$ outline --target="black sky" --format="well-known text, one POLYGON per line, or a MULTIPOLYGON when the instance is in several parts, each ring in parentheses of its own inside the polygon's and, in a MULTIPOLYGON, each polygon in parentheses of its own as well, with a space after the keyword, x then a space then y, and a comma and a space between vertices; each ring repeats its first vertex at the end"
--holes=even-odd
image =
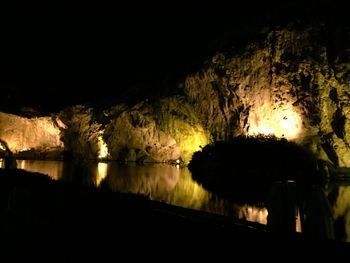
POLYGON ((238 2, 234 1, 220 2, 214 1, 207 3, 202 2, 177 4, 169 2, 162 5, 152 1, 142 4, 136 3, 126 7, 121 6, 96 8, 92 7, 86 8, 55 7, 53 14, 40 11, 40 9, 33 13, 23 12, 15 30, 16 44, 10 50, 20 59, 7 63, 1 81, 2 90, 5 94, 6 104, 14 107, 29 106, 40 108, 52 108, 109 97, 117 97, 132 86, 141 85, 153 93, 153 86, 161 86, 165 81, 179 78, 201 66, 203 60, 211 57, 223 44, 219 42, 227 35, 231 35, 230 41, 240 43, 244 37, 251 37, 260 26, 286 22, 295 19, 325 18, 335 23, 347 21, 344 8, 333 1, 297 1, 276 1, 238 2))

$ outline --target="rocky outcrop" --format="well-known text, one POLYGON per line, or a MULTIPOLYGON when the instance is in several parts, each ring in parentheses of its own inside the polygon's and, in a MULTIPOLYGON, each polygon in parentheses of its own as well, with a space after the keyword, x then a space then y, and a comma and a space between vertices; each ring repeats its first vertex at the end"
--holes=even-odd
POLYGON ((81 105, 72 106, 64 109, 55 117, 34 118, 30 119, 10 114, 1 113, 0 118, 1 126, 0 137, 18 157, 35 158, 44 158, 50 156, 46 153, 54 150, 58 153, 49 157, 65 156, 69 158, 92 159, 106 159, 130 162, 174 162, 188 163, 193 153, 210 142, 209 133, 203 129, 191 105, 182 97, 175 96, 163 99, 154 103, 144 101, 131 107, 123 105, 117 105, 106 111, 103 120, 104 125, 98 122, 92 108, 81 105))
POLYGON ((0 112, 0 140, 7 145, 8 149, 17 156, 41 158, 57 158, 63 152, 63 144, 60 139, 60 130, 55 119, 50 117, 28 118, 6 113, 0 112))
POLYGON ((59 116, 66 128, 62 130, 61 140, 63 141, 65 151, 72 157, 76 158, 93 159, 97 159, 102 151, 101 147, 102 125, 97 122, 94 118, 93 113, 93 109, 82 105, 78 105, 70 107, 63 110, 59 113, 59 116))
POLYGON ((200 147, 206 145, 209 141, 209 133, 202 128, 196 115, 192 107, 181 97, 172 97, 163 99, 153 104, 145 102, 140 103, 130 108, 119 106, 112 108, 108 114, 111 120, 106 126, 104 136, 106 142, 112 159, 128 161, 137 161, 148 162, 146 161, 164 162, 175 161, 180 159, 187 164, 194 152, 200 150, 200 147))
POLYGON ((310 25, 292 24, 283 28, 264 29, 257 41, 239 50, 230 50, 225 53, 218 53, 199 72, 189 75, 179 90, 182 96, 174 96, 151 101, 144 101, 132 106, 118 105, 104 111, 103 121, 99 120, 91 107, 75 106, 65 109, 58 115, 62 122, 48 118, 27 118, 1 113, 0 118, 0 139, 6 142, 15 153, 29 149, 62 149, 63 145, 66 152, 89 159, 104 158, 116 160, 146 162, 173 162, 181 159, 187 164, 193 153, 212 141, 225 141, 241 135, 270 135, 291 140, 309 148, 320 158, 331 162, 337 166, 350 167, 350 39, 349 28, 332 32, 324 24, 310 25))
POLYGON ((111 120, 106 126, 104 137, 108 147, 111 158, 114 159, 126 161, 138 161, 140 162, 155 161, 159 162, 180 159, 180 152, 175 140, 168 134, 158 129, 156 123, 153 113, 153 109, 145 103, 141 103, 131 108, 126 108, 119 111, 114 108, 109 113, 111 120))
POLYGON ((328 42, 329 38, 326 27, 318 25, 303 26, 297 25, 290 25, 285 28, 275 28, 261 33, 264 40, 247 46, 243 51, 222 53, 216 54, 203 70, 187 77, 185 84, 185 92, 198 114, 204 128, 210 132, 215 140, 226 140, 239 135, 273 134, 278 137, 283 137, 307 146, 320 158, 327 159, 340 166, 350 167, 350 36, 345 34, 345 46, 342 50, 341 56, 336 57, 328 42))

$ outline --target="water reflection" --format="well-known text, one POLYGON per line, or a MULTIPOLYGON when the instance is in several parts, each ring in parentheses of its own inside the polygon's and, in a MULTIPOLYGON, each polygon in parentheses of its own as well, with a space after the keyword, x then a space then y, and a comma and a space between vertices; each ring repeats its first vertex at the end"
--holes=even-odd
POLYGON ((244 219, 248 221, 254 222, 258 222, 262 224, 267 224, 267 219, 268 213, 267 208, 263 207, 252 206, 247 204, 245 204, 240 208, 238 217, 241 219, 244 219))
POLYGON ((347 242, 350 242, 350 186, 344 186, 342 185, 338 187, 338 195, 334 204, 333 209, 334 219, 337 220, 342 220, 345 226, 339 234, 342 239, 347 242))
POLYGON ((75 162, 51 161, 29 160, 17 160, 18 169, 24 169, 29 171, 47 174, 52 178, 56 180, 62 180, 92 185, 108 187, 114 191, 132 193, 145 195, 152 199, 168 203, 173 205, 230 216, 255 222, 266 224, 267 218, 267 209, 262 207, 255 207, 247 205, 239 205, 230 201, 220 198, 205 189, 195 181, 193 180, 190 172, 187 168, 183 168, 178 165, 155 164, 139 165, 133 163, 127 164, 122 164, 115 162, 85 162, 78 164, 75 162))
POLYGON ((99 162, 98 164, 96 178, 96 186, 99 186, 101 182, 107 175, 107 171, 108 165, 107 163, 99 162))
POLYGON ((194 181, 188 168, 181 168, 178 166, 172 166, 159 164, 145 165, 147 166, 130 165, 122 166, 119 164, 109 163, 108 174, 104 182, 115 191, 138 193, 147 195, 152 199, 183 207, 225 215, 233 216, 242 219, 263 224, 267 223, 267 209, 263 207, 258 208, 246 204, 242 205, 220 198, 205 189, 195 181, 194 181), (253 211, 257 211, 255 215, 253 211))
POLYGON ((156 196, 161 195, 170 191, 175 187, 179 179, 180 170, 170 165, 158 164, 154 165, 152 164, 146 165, 128 164, 122 165, 115 162, 108 163, 107 173, 107 177, 105 178, 105 182, 111 189, 115 191, 128 192, 146 195, 154 199, 156 196))
POLYGON ((43 173, 49 175, 52 179, 57 180, 58 180, 62 177, 64 166, 64 162, 60 161, 56 161, 44 160, 46 161, 40 160, 17 160, 17 168, 22 169, 33 172, 38 172, 43 173))
MULTIPOLYGON (((208 191, 192 179, 190 171, 186 168, 162 164, 152 164, 146 165, 126 164, 122 165, 115 162, 85 162, 77 166, 75 162, 30 160, 17 160, 17 168, 47 174, 52 178, 56 180, 60 180, 73 181, 85 184, 108 187, 114 191, 127 192, 146 195, 152 199, 183 207, 225 215, 263 224, 267 224, 269 212, 264 204, 259 204, 255 206, 250 204, 239 204, 219 197, 208 191)), ((350 183, 342 182, 328 188, 326 193, 332 207, 330 216, 333 218, 335 231, 335 238, 350 242, 350 183)), ((297 209, 296 220, 296 231, 301 232, 301 218, 305 218, 305 206, 301 214, 297 209)), ((319 212, 323 209, 324 204, 316 210, 313 204, 313 217, 318 223, 325 216, 319 212)), ((320 200, 318 193, 324 191, 320 189, 311 196, 311 201, 320 200)), ((3 167, 3 159, 0 159, 0 167, 3 167)), ((311 205, 316 202, 310 202, 311 205)))

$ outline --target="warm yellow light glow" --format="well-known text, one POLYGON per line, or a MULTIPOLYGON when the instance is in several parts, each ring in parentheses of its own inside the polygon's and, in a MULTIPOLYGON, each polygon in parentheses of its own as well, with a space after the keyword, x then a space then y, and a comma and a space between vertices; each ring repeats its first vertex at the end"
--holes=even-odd
POLYGON ((18 164, 20 164, 17 166, 21 169, 25 169, 26 168, 25 163, 26 165, 26 161, 24 160, 18 160, 18 164))
POLYGON ((268 210, 265 208, 258 207, 252 206, 246 204, 241 207, 239 213, 239 218, 242 219, 253 222, 257 222, 261 224, 265 224, 266 226, 267 222, 268 210))
POLYGON ((180 162, 179 158, 178 160, 177 158, 176 163, 179 164, 180 162))
POLYGON ((213 210, 213 206, 209 205, 211 198, 211 193, 205 189, 195 181, 194 181, 190 172, 186 166, 180 169, 169 166, 165 169, 169 169, 169 173, 164 173, 164 168, 159 172, 163 178, 165 174, 173 174, 173 177, 177 180, 172 184, 172 188, 167 188, 167 191, 158 191, 154 195, 154 200, 160 200, 173 205, 180 206, 188 208, 200 210, 204 210, 210 212, 218 212, 213 210))
POLYGON ((56 117, 56 123, 58 126, 59 127, 63 129, 67 129, 68 128, 66 124, 65 125, 59 117, 56 117))
POLYGON ((99 162, 98 165, 98 171, 96 179, 96 186, 99 186, 101 182, 107 175, 108 165, 107 163, 99 162))
POLYGON ((0 144, 0 149, 4 151, 6 151, 6 147, 1 143, 0 144))
POLYGON ((300 232, 302 232, 301 221, 300 212, 299 208, 295 209, 297 210, 296 215, 296 232, 302 233, 300 232))
POLYGON ((99 146, 99 153, 98 158, 106 158, 108 155, 108 149, 107 145, 103 140, 102 136, 99 136, 98 140, 99 146))
POLYGON ((340 186, 338 191, 338 195, 335 203, 333 207, 333 216, 335 220, 339 218, 339 217, 343 217, 344 218, 345 228, 345 232, 346 236, 344 241, 349 242, 350 242, 350 186, 340 186))
POLYGON ((4 163, 3 165, 4 162, 3 159, 0 159, 0 168, 5 168, 3 167, 4 163))
POLYGON ((193 153, 197 151, 200 151, 202 147, 206 146, 209 142, 209 136, 204 130, 202 127, 198 126, 190 127, 192 126, 188 126, 181 132, 181 136, 178 140, 178 145, 181 150, 181 154, 182 162, 186 164, 189 162, 192 157, 193 153))
POLYGON ((276 107, 274 107, 268 103, 266 103, 259 108, 255 110, 251 110, 249 117, 248 124, 249 124, 248 135, 252 135, 252 136, 261 134, 264 135, 275 135, 276 137, 290 139, 296 139, 299 135, 301 131, 302 123, 301 117, 299 115, 292 106, 276 107))
POLYGON ((19 151, 20 152, 28 151, 32 148, 25 148, 27 147, 24 148, 19 151))
MULTIPOLYGON (((252 222, 256 222, 262 224, 267 224, 268 211, 267 208, 263 207, 258 207, 245 204, 239 208, 238 218, 246 220, 252 222)), ((300 213, 300 212, 298 208, 296 210, 296 216, 295 220, 296 224, 296 228, 295 231, 298 232, 302 232, 300 213)))
POLYGON ((17 168, 26 170, 32 172, 37 172, 45 174, 55 180, 59 180, 61 177, 63 173, 64 167, 64 163, 63 161, 43 160, 17 160, 17 168))
POLYGON ((0 113, 0 132, 2 141, 7 143, 7 147, 4 147, 9 150, 15 154, 21 151, 32 149, 36 150, 45 148, 46 149, 52 148, 59 149, 63 149, 63 143, 61 140, 61 132, 59 128, 55 125, 50 117, 45 117, 33 118, 29 119, 11 114, 0 113))

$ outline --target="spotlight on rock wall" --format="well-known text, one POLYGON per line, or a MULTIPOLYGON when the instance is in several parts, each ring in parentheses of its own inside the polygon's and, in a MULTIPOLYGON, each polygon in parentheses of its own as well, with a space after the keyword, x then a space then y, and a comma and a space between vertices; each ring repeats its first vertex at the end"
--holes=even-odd
POLYGON ((101 159, 106 158, 108 155, 108 149, 107 145, 103 140, 102 136, 101 134, 98 138, 99 152, 98 158, 101 159))
POLYGON ((248 135, 252 136, 261 135, 273 135, 279 138, 285 138, 290 140, 297 139, 300 135, 302 127, 302 119, 293 107, 291 106, 280 108, 268 104, 264 104, 263 106, 257 109, 252 109, 250 112, 248 122, 248 135))

